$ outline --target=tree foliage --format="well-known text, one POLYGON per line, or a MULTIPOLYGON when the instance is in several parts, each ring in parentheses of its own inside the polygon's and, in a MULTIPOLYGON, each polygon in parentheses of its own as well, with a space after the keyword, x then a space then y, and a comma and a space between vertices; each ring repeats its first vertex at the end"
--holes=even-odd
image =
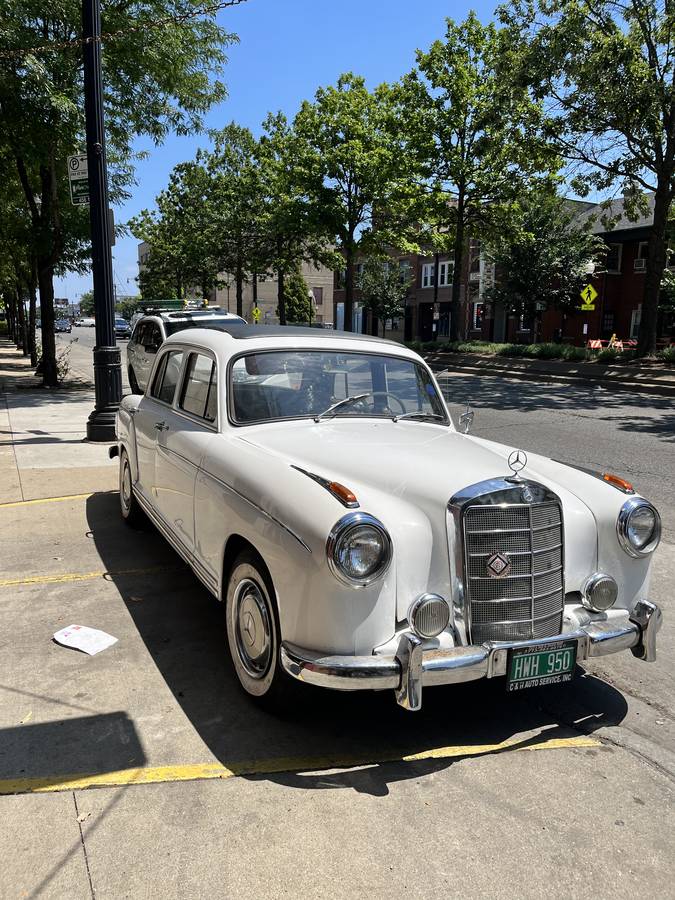
POLYGON ((336 85, 318 89, 313 102, 305 101, 293 121, 295 177, 300 188, 314 208, 321 213, 325 235, 342 254, 346 268, 345 301, 345 329, 351 330, 353 303, 353 264, 358 253, 388 243, 403 245, 412 220, 410 210, 417 193, 410 177, 411 159, 401 136, 395 115, 394 94, 389 86, 382 85, 370 92, 362 77, 349 73, 340 76, 336 85))
POLYGON ((382 324, 382 333, 384 337, 386 326, 386 320, 400 316, 404 309, 405 301, 411 282, 402 278, 399 269, 396 264, 378 257, 369 257, 365 262, 357 283, 363 303, 382 324))
MULTIPOLYGON (((89 264, 87 209, 69 204, 66 157, 84 148, 84 135, 81 27, 81 4, 75 0, 63 0, 48 7, 33 0, 0 0, 0 143, 11 155, 30 218, 40 292, 45 384, 54 385, 57 380, 53 319, 53 277, 62 270, 80 271, 89 264)), ((132 4, 112 1, 102 3, 102 33, 115 35, 103 43, 103 76, 109 157, 112 171, 111 190, 112 201, 124 197, 133 177, 134 139, 143 134, 158 144, 171 131, 187 135, 200 127, 204 113, 226 94, 218 75, 225 61, 224 48, 235 39, 215 22, 215 12, 195 15, 203 6, 196 0, 138 0, 132 4)))
MULTIPOLYGON (((541 105, 529 95, 528 88, 516 78, 519 47, 511 29, 482 24, 473 12, 460 24, 448 18, 445 39, 435 41, 427 52, 417 52, 417 68, 402 79, 400 96, 402 108, 401 121, 417 161, 416 171, 421 172, 427 196, 424 220, 429 226, 428 243, 435 248, 453 247, 455 272, 461 273, 469 235, 481 238, 507 226, 509 208, 526 186, 538 178, 547 180, 558 165, 539 129, 542 119, 541 105)), ((461 279, 454 278, 452 292, 451 340, 458 339, 461 279)))
POLYGON ((580 304, 580 291, 588 280, 593 265, 602 263, 607 250, 606 243, 592 232, 593 221, 588 219, 581 225, 578 207, 553 193, 536 192, 522 197, 514 211, 509 230, 494 237, 489 249, 491 261, 496 265, 497 277, 495 284, 487 293, 487 299, 502 304, 511 312, 531 318, 550 308, 560 309, 571 314, 580 304))
MULTIPOLYGON (((300 271, 296 270, 288 275, 285 286, 285 310, 287 322, 297 324, 310 324, 314 314, 308 287, 300 271)), ((279 316, 279 310, 277 306, 277 316, 279 316)))
POLYGON ((654 192, 638 351, 643 354, 655 350, 659 297, 667 255, 668 218, 675 189, 675 35, 672 3, 643 0, 519 0, 501 9, 501 19, 516 31, 524 50, 520 62, 521 77, 547 105, 547 133, 567 160, 574 188, 581 193, 623 188, 629 214, 645 208, 645 192, 654 192))

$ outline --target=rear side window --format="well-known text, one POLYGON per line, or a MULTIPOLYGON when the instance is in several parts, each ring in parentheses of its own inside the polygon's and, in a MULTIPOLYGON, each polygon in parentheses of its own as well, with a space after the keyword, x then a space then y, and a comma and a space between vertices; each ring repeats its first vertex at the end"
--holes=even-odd
POLYGON ((194 353, 190 355, 187 367, 179 406, 183 410, 207 421, 212 422, 216 420, 217 406, 216 368, 214 361, 209 357, 203 354, 194 353))
POLYGON ((170 405, 172 404, 182 365, 184 355, 182 350, 172 350, 165 354, 162 358, 153 382, 151 396, 161 401, 170 405))

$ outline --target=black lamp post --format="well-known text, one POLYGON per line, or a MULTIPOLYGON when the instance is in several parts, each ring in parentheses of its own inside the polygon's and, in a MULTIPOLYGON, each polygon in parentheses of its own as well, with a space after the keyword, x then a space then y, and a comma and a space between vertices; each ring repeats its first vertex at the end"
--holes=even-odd
POLYGON ((109 217, 102 86, 100 0, 82 0, 82 15, 84 46, 84 88, 90 212, 96 344, 93 353, 95 389, 95 406, 87 421, 87 436, 90 441, 110 442, 116 439, 115 422, 116 414, 121 398, 121 360, 115 337, 113 283, 109 217))

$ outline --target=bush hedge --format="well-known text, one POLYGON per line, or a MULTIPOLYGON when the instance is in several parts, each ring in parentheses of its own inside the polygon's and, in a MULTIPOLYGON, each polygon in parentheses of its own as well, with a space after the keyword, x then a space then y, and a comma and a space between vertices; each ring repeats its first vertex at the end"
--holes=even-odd
MULTIPOLYGON (((429 342, 412 341, 405 345, 421 354, 440 353, 469 353, 502 357, 573 361, 585 361, 605 363, 628 363, 635 360, 635 353, 629 350, 619 351, 612 348, 606 348, 598 351, 566 344, 547 343, 531 344, 493 343, 481 341, 445 342, 441 341, 429 342)), ((656 353, 656 359, 666 363, 675 363, 675 347, 671 347, 656 353)))

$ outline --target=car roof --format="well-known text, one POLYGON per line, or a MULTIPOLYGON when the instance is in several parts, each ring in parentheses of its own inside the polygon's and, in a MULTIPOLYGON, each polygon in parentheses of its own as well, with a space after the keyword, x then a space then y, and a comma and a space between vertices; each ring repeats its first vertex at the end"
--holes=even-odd
POLYGON ((205 329, 194 328, 177 332, 169 337, 163 346, 178 344, 187 344, 209 350, 224 360, 243 352, 275 349, 284 350, 334 350, 341 352, 358 349, 364 352, 385 353, 419 360, 419 356, 400 343, 371 336, 338 331, 289 326, 262 326, 234 324, 205 329))
POLYGON ((199 310, 165 311, 159 310, 149 313, 143 314, 142 318, 155 320, 159 320, 164 322, 185 321, 192 321, 200 319, 231 321, 244 323, 244 319, 233 313, 224 311, 203 309, 199 310))

